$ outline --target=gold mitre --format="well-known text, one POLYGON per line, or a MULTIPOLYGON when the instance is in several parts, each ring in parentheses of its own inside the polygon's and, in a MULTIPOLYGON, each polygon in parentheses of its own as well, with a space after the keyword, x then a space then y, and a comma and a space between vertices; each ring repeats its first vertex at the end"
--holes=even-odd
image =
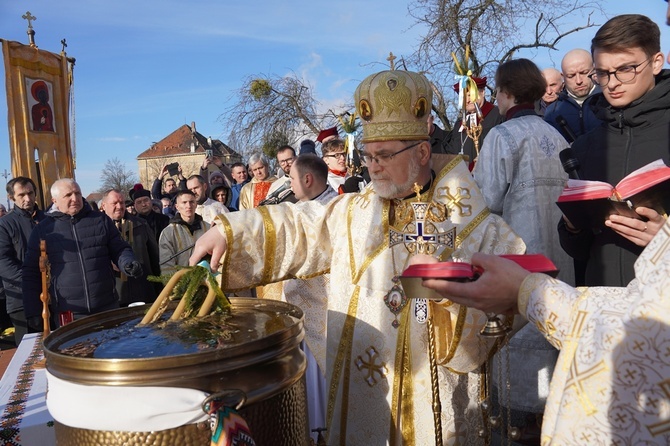
POLYGON ((391 69, 368 76, 357 88, 354 97, 356 106, 356 110, 362 121, 363 131, 362 143, 381 141, 429 140, 427 121, 430 114, 432 99, 432 91, 429 81, 421 74, 408 71, 395 70, 393 61, 395 57, 391 53, 388 59, 391 63, 391 69))

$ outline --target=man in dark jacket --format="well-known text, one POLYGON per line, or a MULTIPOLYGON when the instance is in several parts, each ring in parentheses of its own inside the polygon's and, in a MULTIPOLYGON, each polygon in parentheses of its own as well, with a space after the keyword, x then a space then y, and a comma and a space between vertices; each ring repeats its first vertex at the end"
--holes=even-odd
POLYGON ((162 169, 160 174, 153 182, 151 190, 151 194, 154 199, 160 200, 166 198, 173 200, 178 190, 182 190, 186 189, 186 180, 182 173, 181 165, 177 165, 179 184, 178 188, 176 181, 171 177, 168 169, 168 165, 165 165, 162 169))
POLYGON ((115 267, 116 289, 119 296, 121 306, 126 306, 134 302, 153 302, 156 297, 156 286, 147 280, 147 275, 160 275, 159 256, 158 245, 152 232, 145 220, 127 213, 123 194, 118 190, 112 189, 104 192, 102 200, 102 211, 112 219, 122 238, 130 244, 136 259, 142 264, 143 274, 137 278, 130 278, 115 267))
MULTIPOLYGON (((602 181, 615 185, 626 175, 658 159, 670 164, 670 70, 663 70, 664 56, 660 51, 660 31, 657 25, 645 16, 634 14, 615 17, 600 28, 592 42, 595 69, 592 78, 603 90, 596 106, 601 107, 600 114, 606 124, 577 139, 572 147, 581 165, 579 174, 582 179, 602 181)), ((602 230, 594 231, 590 228, 577 228, 564 220, 559 223, 560 244, 573 258, 588 262, 586 270, 585 284, 591 286, 626 286, 634 277, 634 263, 643 248, 664 224, 666 218, 652 209, 639 207, 634 210, 640 215, 640 219, 611 215, 602 230)))
POLYGON ((154 212, 153 210, 150 192, 140 187, 136 187, 130 191, 130 197, 133 201, 137 216, 145 220, 151 229, 157 243, 163 229, 168 226, 170 219, 168 216, 161 213, 154 212))
POLYGON ((0 220, 0 277, 5 288, 7 312, 15 329, 15 341, 18 346, 27 331, 26 319, 23 309, 22 286, 22 267, 31 231, 44 217, 43 212, 36 207, 36 186, 30 178, 20 176, 12 179, 7 184, 8 197, 13 201, 14 207, 7 215, 0 220))
POLYGON ((597 109, 593 107, 592 102, 600 91, 600 87, 594 84, 588 76, 593 68, 593 61, 591 55, 584 49, 574 49, 565 54, 561 63, 562 75, 565 82, 565 89, 559 93, 557 100, 548 106, 544 115, 545 121, 557 129, 568 142, 572 143, 580 136, 601 125, 602 121, 596 115, 597 109))
POLYGON ((41 331, 42 326, 41 277, 39 263, 41 239, 46 241, 46 250, 50 266, 50 281, 49 288, 52 314, 56 314, 55 323, 59 327, 74 319, 119 307, 119 300, 116 292, 112 263, 130 277, 142 276, 142 267, 134 256, 130 245, 122 239, 111 219, 102 213, 93 211, 83 199, 79 185, 73 179, 59 179, 51 187, 53 207, 31 233, 24 262, 22 279, 24 311, 30 329, 41 331))

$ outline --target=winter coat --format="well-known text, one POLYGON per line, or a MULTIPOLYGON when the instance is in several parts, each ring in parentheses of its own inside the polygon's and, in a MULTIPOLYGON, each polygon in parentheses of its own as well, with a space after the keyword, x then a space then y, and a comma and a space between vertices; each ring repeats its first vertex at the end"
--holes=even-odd
MULTIPOLYGON (((597 128, 579 138, 572 146, 581 167, 578 172, 581 179, 602 181, 615 185, 628 174, 658 159, 670 165, 670 70, 662 70, 656 78, 656 87, 625 108, 614 108, 608 105, 602 95, 598 95, 597 103, 592 106, 599 110, 599 117, 606 122, 606 126, 597 128)), ((568 232, 564 223, 559 222, 559 233, 562 247, 574 258, 587 261, 586 286, 626 286, 634 277, 633 265, 643 249, 605 227, 600 231, 583 230, 576 234, 568 232)))
POLYGON ((35 228, 30 237, 23 267, 23 301, 26 319, 42 314, 41 289, 41 273, 39 268, 40 240, 46 240, 46 250, 50 267, 50 278, 49 289, 53 311, 57 313, 71 311, 77 315, 88 315, 118 306, 118 297, 115 290, 115 281, 112 263, 116 264, 122 270, 135 259, 130 245, 122 239, 112 220, 105 214, 95 211, 84 200, 84 206, 80 212, 73 216, 54 210, 49 211, 44 219, 35 228))
POLYGON ((604 124, 602 120, 597 117, 597 107, 594 107, 594 102, 602 97, 600 87, 596 87, 580 106, 573 97, 571 97, 565 89, 559 93, 558 99, 549 105, 545 111, 544 120, 558 130, 565 139, 571 143, 580 136, 604 124), (565 124, 561 125, 558 121, 562 116, 565 124), (563 126, 567 126, 568 130, 563 126))
POLYGON ((43 211, 36 209, 33 214, 16 206, 0 220, 0 277, 4 286, 6 295, 6 307, 8 313, 14 313, 23 310, 22 285, 22 267, 30 235, 33 229, 44 217, 43 211))

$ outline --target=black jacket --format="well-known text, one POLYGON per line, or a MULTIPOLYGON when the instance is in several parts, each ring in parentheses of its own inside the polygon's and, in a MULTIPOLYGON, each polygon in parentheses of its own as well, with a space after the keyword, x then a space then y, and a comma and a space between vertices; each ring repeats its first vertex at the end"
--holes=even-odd
POLYGON ((116 288, 121 306, 126 306, 133 302, 143 302, 148 303, 154 301, 160 288, 157 283, 147 281, 147 275, 160 276, 160 270, 158 245, 154 237, 153 232, 145 220, 127 213, 123 216, 126 221, 123 227, 122 238, 130 244, 135 257, 142 267, 143 273, 141 277, 135 278, 128 277, 120 272, 115 272, 116 282, 116 288))
MULTIPOLYGON (((581 179, 604 181, 614 185, 631 172, 660 158, 670 165, 670 70, 662 70, 656 78, 656 87, 624 109, 611 108, 601 94, 594 105, 599 111, 599 117, 606 122, 606 126, 597 128, 577 139, 572 147, 581 165, 579 173, 581 179)), ((634 277, 633 265, 643 249, 607 228, 596 234, 585 230, 575 234, 568 233, 563 223, 559 223, 560 242, 566 252, 576 259, 587 260, 586 286, 626 286, 634 277)))
POLYGON ((6 305, 8 314, 23 310, 22 285, 22 266, 31 232, 38 222, 44 218, 44 213, 37 208, 32 214, 15 206, 9 213, 0 219, 0 277, 4 286, 7 300, 6 305))
POLYGON ((39 268, 40 240, 46 240, 46 249, 50 267, 50 292, 52 310, 58 313, 69 310, 76 314, 88 315, 118 306, 112 262, 123 270, 131 262, 135 260, 130 245, 122 239, 112 220, 105 214, 95 211, 84 200, 84 206, 78 214, 71 216, 55 210, 49 211, 44 219, 35 228, 30 237, 23 267, 23 299, 25 315, 28 318, 41 315, 42 305, 40 300, 41 286, 41 273, 39 268))
POLYGON ((161 213, 160 214, 151 210, 148 215, 145 216, 138 213, 137 216, 148 224, 157 243, 159 242, 160 234, 170 223, 170 217, 161 213))
MULTIPOLYGON (((603 124, 598 117, 598 108, 597 101, 603 98, 601 92, 600 87, 596 87, 580 106, 575 99, 568 94, 567 89, 560 92, 557 100, 550 104, 546 109, 544 115, 544 120, 558 130, 561 134, 568 142, 572 142, 580 136, 603 124), (558 122, 562 118, 563 125, 558 122)), ((606 108, 608 105, 605 100, 605 104, 599 103, 606 108)))
POLYGON ((152 198, 160 200, 163 198, 167 198, 172 201, 179 190, 186 190, 186 180, 180 180, 178 186, 178 190, 172 193, 168 194, 162 191, 163 182, 160 178, 156 178, 152 185, 151 192, 152 198))

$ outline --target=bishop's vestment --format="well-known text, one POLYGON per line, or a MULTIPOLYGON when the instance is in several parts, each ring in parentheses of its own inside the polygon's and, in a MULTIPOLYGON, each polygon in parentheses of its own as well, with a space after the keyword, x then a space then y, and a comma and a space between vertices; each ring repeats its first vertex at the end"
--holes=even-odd
POLYGON ((421 226, 417 224, 409 200, 387 200, 377 196, 372 182, 363 192, 341 195, 326 205, 312 202, 260 207, 251 211, 221 215, 219 229, 227 239, 228 247, 223 263, 222 287, 226 290, 242 289, 290 278, 308 278, 331 271, 330 291, 313 296, 321 301, 303 308, 306 319, 320 331, 309 336, 316 345, 311 349, 320 365, 325 365, 328 392, 327 423, 327 444, 418 445, 435 444, 435 433, 432 406, 434 393, 439 391, 444 444, 482 444, 477 434, 481 421, 478 406, 478 375, 464 373, 475 370, 486 358, 493 344, 478 335, 486 319, 484 314, 443 300, 439 303, 409 299, 406 305, 398 305, 402 293, 394 292, 400 284, 395 279, 408 265, 412 243, 432 236, 437 242, 435 256, 468 262, 474 252, 499 254, 524 252, 525 246, 502 219, 489 212, 462 158, 457 157, 440 171, 421 199, 426 205, 421 226), (436 354, 429 358, 427 320, 429 314, 435 326, 436 354), (434 387, 430 374, 431 365, 436 365, 438 384, 434 387), (396 308, 396 315, 388 307, 396 308))

